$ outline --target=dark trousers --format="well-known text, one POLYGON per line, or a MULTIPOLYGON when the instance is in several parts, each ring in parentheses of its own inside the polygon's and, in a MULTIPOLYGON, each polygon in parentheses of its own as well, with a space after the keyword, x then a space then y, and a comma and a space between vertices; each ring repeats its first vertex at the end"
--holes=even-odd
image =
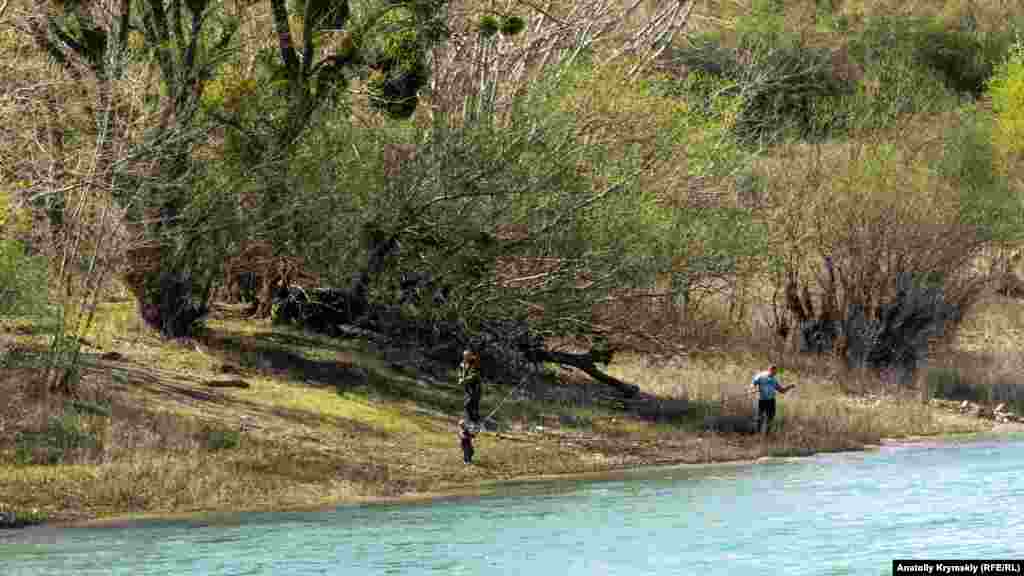
POLYGON ((776 413, 776 402, 774 398, 770 399, 760 399, 758 403, 758 428, 767 432, 776 413))
POLYGON ((466 418, 469 422, 476 424, 480 422, 480 416, 479 412, 480 408, 480 395, 479 390, 474 390, 474 391, 467 393, 464 400, 464 406, 466 418))
POLYGON ((468 434, 461 435, 460 441, 463 452, 464 458, 464 463, 471 463, 474 453, 474 449, 472 441, 472 437, 468 434))

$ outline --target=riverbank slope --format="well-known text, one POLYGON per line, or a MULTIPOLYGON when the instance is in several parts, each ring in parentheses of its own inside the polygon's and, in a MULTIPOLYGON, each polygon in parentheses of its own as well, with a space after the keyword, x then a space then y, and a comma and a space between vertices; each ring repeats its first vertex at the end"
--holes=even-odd
POLYGON ((455 430, 462 400, 453 372, 438 374, 418 369, 416 354, 351 340, 333 340, 243 318, 224 308, 202 338, 185 342, 164 342, 141 326, 130 303, 105 305, 94 337, 85 343, 81 393, 77 399, 42 397, 35 392, 46 337, 29 323, 7 325, 2 337, 9 361, 0 374, 1 393, 9 399, 0 416, 0 511, 30 520, 72 521, 129 515, 315 507, 347 502, 425 497, 518 478, 598 472, 633 466, 734 461, 861 448, 886 438, 989 430, 994 422, 913 397, 850 395, 825 379, 795 365, 783 377, 798 388, 782 401, 778 432, 768 439, 707 429, 708 418, 741 415, 751 404, 742 390, 760 360, 756 355, 701 356, 654 364, 642 357, 623 357, 609 371, 642 386, 645 400, 626 406, 609 397, 608 391, 578 375, 554 371, 550 380, 527 391, 488 383, 482 411, 494 414, 495 429, 479 436, 475 464, 464 465, 455 430))

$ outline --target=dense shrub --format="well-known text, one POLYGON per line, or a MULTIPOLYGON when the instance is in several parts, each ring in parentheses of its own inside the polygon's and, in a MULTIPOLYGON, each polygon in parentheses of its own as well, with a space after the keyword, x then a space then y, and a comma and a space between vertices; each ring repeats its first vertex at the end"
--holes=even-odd
POLYGON ((735 116, 734 131, 739 138, 748 143, 771 142, 789 133, 810 140, 821 139, 843 129, 847 123, 843 113, 844 99, 853 92, 851 84, 835 72, 829 51, 804 45, 798 37, 777 32, 749 31, 740 35, 735 46, 726 46, 716 37, 699 38, 688 46, 678 49, 673 56, 674 64, 686 79, 674 86, 674 94, 684 96, 710 114, 723 99, 735 98, 735 116))
POLYGON ((960 371, 950 368, 938 368, 927 371, 926 382, 930 396, 956 400, 987 401, 988 397, 981 389, 971 385, 961 377, 960 371))
POLYGON ((904 114, 939 112, 957 106, 963 97, 974 98, 981 96, 1013 37, 1010 30, 984 34, 964 23, 953 27, 931 18, 883 17, 869 19, 859 31, 843 36, 849 39, 834 49, 809 45, 803 37, 787 30, 783 19, 763 6, 757 18, 740 18, 735 37, 727 38, 719 34, 700 36, 674 52, 671 67, 683 81, 675 81, 671 91, 712 113, 726 100, 735 99, 735 133, 747 143, 772 142, 789 135, 813 141, 843 134, 848 128, 874 129, 887 126, 904 114))
POLYGON ((929 395, 933 397, 959 401, 993 404, 1006 404, 1013 412, 1020 413, 1024 410, 1024 389, 1011 378, 994 378, 991 373, 980 373, 974 370, 947 367, 931 368, 925 377, 929 395))
POLYGON ((876 101, 873 111, 897 114, 930 111, 942 106, 943 102, 964 95, 972 97, 980 96, 1012 37, 1009 32, 986 34, 977 31, 967 24, 952 27, 930 18, 880 17, 868 21, 862 30, 852 38, 849 47, 850 55, 865 71, 865 88, 872 91, 876 101))
POLYGON ((966 93, 976 97, 982 93, 988 80, 991 76, 998 58, 1005 48, 1007 37, 1003 35, 982 35, 968 29, 944 29, 935 25, 927 26, 918 34, 917 45, 917 56, 922 63, 939 74, 948 88, 959 93, 966 93))

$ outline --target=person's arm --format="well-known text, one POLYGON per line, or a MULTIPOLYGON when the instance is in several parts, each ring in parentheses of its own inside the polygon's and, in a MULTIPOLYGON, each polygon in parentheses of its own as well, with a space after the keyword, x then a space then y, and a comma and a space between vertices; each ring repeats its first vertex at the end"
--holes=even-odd
POLYGON ((785 394, 789 391, 795 388, 795 384, 787 386, 779 384, 777 387, 777 389, 780 393, 785 394))
POLYGON ((467 394, 480 394, 482 391, 482 378, 478 369, 473 368, 469 368, 466 373, 464 387, 467 394))

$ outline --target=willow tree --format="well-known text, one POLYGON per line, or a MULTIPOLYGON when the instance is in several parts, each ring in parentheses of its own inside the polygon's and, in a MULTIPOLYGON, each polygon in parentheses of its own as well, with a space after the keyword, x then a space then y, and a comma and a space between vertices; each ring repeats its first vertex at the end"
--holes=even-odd
MULTIPOLYGON (((426 58, 429 48, 447 36, 443 16, 444 0, 421 0, 351 3, 347 0, 309 0, 295 4, 292 11, 284 0, 270 0, 276 47, 259 52, 251 83, 246 86, 243 103, 214 112, 229 132, 227 154, 246 186, 246 202, 256 206, 248 221, 248 244, 261 240, 275 257, 297 254, 310 239, 307 206, 295 201, 294 183, 290 167, 308 135, 339 110, 346 110, 357 84, 372 107, 395 119, 409 118, 418 107, 418 92, 430 76, 426 58)), ((257 270, 261 284, 256 312, 258 316, 269 316, 275 280, 269 270, 257 270)))

